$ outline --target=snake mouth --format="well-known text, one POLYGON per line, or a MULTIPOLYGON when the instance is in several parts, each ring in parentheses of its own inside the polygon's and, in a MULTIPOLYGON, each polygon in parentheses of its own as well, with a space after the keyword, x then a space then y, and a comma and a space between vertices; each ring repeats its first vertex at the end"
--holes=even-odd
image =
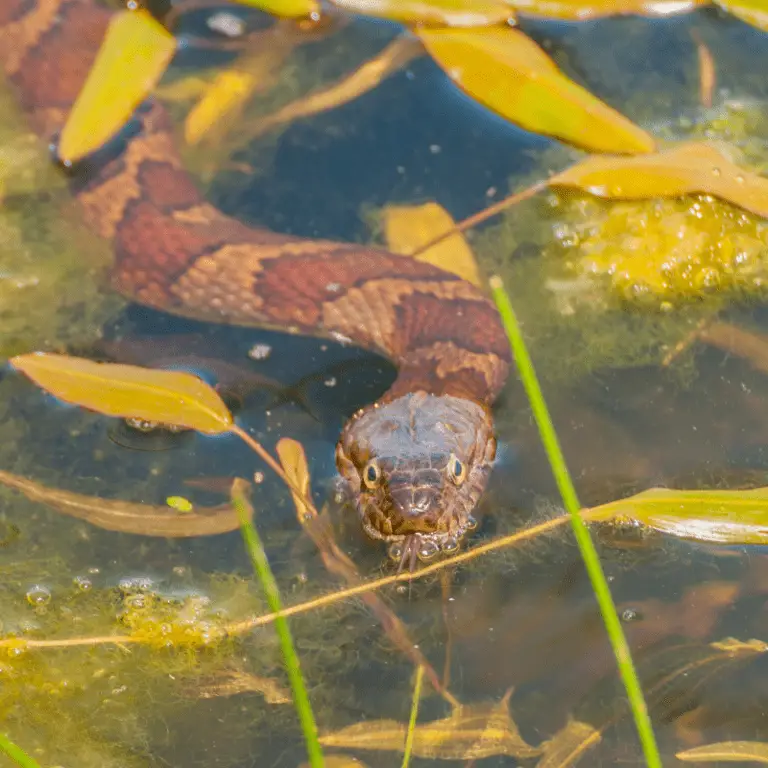
POLYGON ((398 574, 407 567, 412 572, 416 570, 417 563, 426 564, 440 557, 454 554, 458 551, 465 536, 477 527, 476 519, 459 506, 448 512, 436 505, 427 509, 414 510, 412 506, 405 510, 396 504, 389 504, 384 508, 371 501, 358 500, 358 508, 364 531, 372 538, 388 542, 388 558, 398 563, 398 574))
POLYGON ((388 555, 390 559, 398 563, 397 573, 402 572, 407 564, 409 572, 414 572, 418 562, 425 564, 432 562, 442 555, 448 556, 457 553, 465 536, 477 527, 477 522, 473 517, 469 516, 464 526, 454 532, 416 533, 403 536, 392 542, 388 548, 388 555))

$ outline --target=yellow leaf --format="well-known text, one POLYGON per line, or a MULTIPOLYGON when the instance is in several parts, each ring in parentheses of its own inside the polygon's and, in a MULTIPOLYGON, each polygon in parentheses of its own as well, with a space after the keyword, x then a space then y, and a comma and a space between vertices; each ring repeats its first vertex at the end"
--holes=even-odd
POLYGON ((708 5, 710 0, 510 0, 511 6, 522 15, 545 18, 575 21, 581 21, 608 16, 619 15, 667 16, 689 12, 698 6, 708 5))
POLYGON ((751 544, 768 544, 768 486, 749 490, 675 490, 663 488, 652 488, 625 499, 608 503, 590 510, 590 520, 594 513, 600 521, 613 518, 629 519, 670 535, 702 542, 736 545, 751 544))
POLYGON ((655 144, 651 136, 562 74, 551 59, 528 37, 515 29, 501 27, 473 30, 420 28, 417 33, 432 56, 458 86, 475 99, 500 115, 530 131, 548 135, 593 151, 632 154, 654 151, 655 144))
POLYGON ((768 5, 765 0, 714 0, 715 4, 745 22, 763 31, 768 31, 768 5))
MULTIPOLYGON (((353 757, 340 755, 324 755, 324 764, 325 768, 366 768, 365 764, 353 757)), ((309 763, 303 763, 299 768, 311 768, 309 763)))
POLYGON ((310 496, 310 476, 306 458, 303 447, 299 442, 289 438, 282 438, 277 442, 276 450, 279 459, 286 476, 292 481, 293 485, 301 491, 301 496, 291 489, 292 498, 296 509, 299 522, 303 523, 311 513, 302 499, 310 496))
POLYGON ((53 354, 36 353, 13 357, 10 363, 47 391, 64 401, 113 417, 134 418, 192 429, 211 434, 226 433, 233 424, 231 414, 216 392, 198 377, 184 372, 155 370, 126 365, 94 362, 79 358, 53 354))
POLYGON ((301 18, 315 16, 320 13, 320 5, 318 0, 236 0, 237 3, 257 8, 273 15, 288 18, 301 18))
POLYGON ((29 479, 0 470, 0 484, 21 492, 30 500, 44 504, 66 515, 85 521, 102 529, 140 535, 173 538, 195 537, 228 533, 239 529, 239 520, 233 508, 229 504, 208 508, 199 508, 193 512, 179 513, 167 506, 152 506, 123 500, 94 497, 54 488, 50 488, 29 479))
POLYGON ((677 753, 676 756, 679 760, 695 762, 750 762, 768 764, 768 743, 744 741, 727 741, 702 746, 677 753))
POLYGON ((66 163, 73 163, 99 148, 120 130, 138 105, 146 98, 165 71, 175 51, 176 45, 175 38, 145 10, 119 12, 111 21, 96 59, 63 129, 58 149, 59 158, 66 163))
MULTIPOLYGON (((445 209, 435 202, 431 202, 418 206, 387 206, 382 210, 385 238, 389 249, 399 254, 410 255, 426 244, 455 228, 456 223, 445 209)), ((473 254, 463 235, 457 232, 419 254, 417 260, 427 262, 453 273, 477 286, 481 284, 478 268, 473 254)))
POLYGON ((334 5, 350 11, 391 20, 406 24, 423 24, 452 27, 466 27, 487 26, 506 22, 513 18, 513 13, 507 0, 331 0, 334 5))
POLYGON ((205 78, 195 75, 188 75, 184 77, 174 81, 159 85, 154 90, 155 95, 164 101, 170 102, 183 103, 202 97, 210 86, 209 82, 205 78))
POLYGON ((576 764, 586 752, 601 741, 601 733, 588 723, 570 720, 554 737, 543 744, 544 754, 540 761, 536 764, 536 768, 568 768, 576 764))
POLYGON ((243 104, 250 96, 254 88, 255 78, 251 73, 232 70, 228 70, 219 74, 187 116, 184 126, 184 135, 186 143, 191 146, 196 144, 211 130, 212 126, 224 119, 229 118, 241 108, 243 104))
POLYGON ((733 163, 716 148, 706 143, 693 142, 678 145, 668 150, 638 157, 590 157, 551 178, 548 184, 553 187, 574 187, 601 198, 634 200, 658 197, 675 197, 692 193, 710 194, 762 217, 768 217, 768 179, 743 169, 733 163))
MULTIPOLYGON (((510 690, 500 703, 484 703, 457 707, 448 718, 416 725, 413 737, 412 755, 418 757, 453 760, 469 760, 501 755, 525 758, 540 755, 541 749, 525 743, 509 713, 510 690)), ((367 720, 321 737, 320 742, 325 746, 399 752, 403 752, 408 728, 406 724, 391 720, 367 720)))

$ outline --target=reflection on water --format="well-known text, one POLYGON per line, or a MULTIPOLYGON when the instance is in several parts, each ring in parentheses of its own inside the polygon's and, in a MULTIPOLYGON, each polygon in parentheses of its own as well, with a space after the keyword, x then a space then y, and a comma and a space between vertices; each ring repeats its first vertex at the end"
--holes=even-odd
MULTIPOLYGON (((18 741, 45 749, 47 765, 298 766, 305 757, 270 624, 224 642, 221 626, 267 612, 236 533, 203 539, 167 540, 107 532, 4 491, 0 520, 0 614, 3 633, 35 638, 114 635, 142 628, 148 643, 9 652, 0 662, 0 717, 14 719, 18 741), (172 650, 176 641, 209 645, 208 650, 172 650)), ((676 344, 699 315, 686 307, 670 318, 630 312, 552 317, 552 305, 543 300, 541 250, 554 233, 541 201, 491 226, 475 241, 482 264, 503 271, 520 306, 569 466, 584 504, 594 505, 655 485, 768 485, 768 384, 765 374, 726 352, 695 344, 668 367, 659 366, 661 343, 676 344)), ((526 179, 537 178, 571 154, 502 123, 454 92, 434 65, 422 58, 361 99, 243 147, 209 184, 212 201, 244 219, 302 235, 368 240, 369 211, 386 203, 437 200, 459 219, 526 179)), ((547 740, 573 718, 601 731, 602 741, 585 755, 583 765, 642 765, 603 625, 571 535, 562 527, 558 532, 380 593, 453 695, 466 704, 498 700, 512 687, 511 714, 529 745, 547 740)), ((727 638, 768 640, 765 614, 768 562, 762 549, 696 546, 638 530, 595 529, 608 578, 640 670, 666 764, 679 749, 725 739, 768 739, 762 652, 757 647, 711 646, 727 638)), ((58 306, 37 323, 28 301, 2 311, 24 325, 24 348, 65 345, 75 353, 193 371, 219 384, 245 427, 270 450, 281 435, 299 439, 308 453, 317 506, 326 505, 341 546, 367 578, 390 572, 380 547, 364 538, 352 513, 334 502, 333 446, 344 419, 388 387, 394 373, 387 363, 345 345, 273 332, 211 327, 113 303, 84 289, 81 314, 90 320, 66 334, 73 303, 58 306)), ((299 603, 340 587, 297 522, 288 492, 230 437, 144 433, 51 401, 13 375, 2 378, 0 467, 58 488, 155 504, 179 495, 200 506, 222 503, 228 477, 258 477, 253 499, 258 524, 287 604, 299 603)), ((765 61, 768 41, 736 22, 705 13, 663 23, 626 20, 580 26, 536 24, 532 35, 555 50, 568 70, 639 121, 674 132, 701 120, 690 30, 705 34, 719 65, 721 96, 757 102, 767 94, 757 61, 765 61)), ((290 622, 321 731, 325 733, 365 720, 408 720, 413 669, 363 603, 347 601, 297 616, 290 622)), ((475 544, 559 513, 558 497, 519 385, 514 376, 497 408, 503 455, 482 508, 475 544)), ((358 21, 286 58, 293 88, 313 76, 331 78, 380 49, 397 31, 389 25, 358 21)), ((66 217, 51 201, 25 198, 7 205, 0 226, 12 228, 28 251, 49 250, 63 235, 29 226, 29 219, 66 217)), ((723 307, 720 318, 768 331, 764 310, 723 307)), ((420 708, 423 721, 447 717, 446 703, 429 689, 420 708)), ((371 767, 399 764, 398 753, 352 750, 371 767)), ((464 765, 515 765, 511 755, 482 754, 464 765)), ((177 68, 209 65, 214 59, 197 52, 177 68)), ((186 22, 197 35, 206 33, 198 12, 186 22)))

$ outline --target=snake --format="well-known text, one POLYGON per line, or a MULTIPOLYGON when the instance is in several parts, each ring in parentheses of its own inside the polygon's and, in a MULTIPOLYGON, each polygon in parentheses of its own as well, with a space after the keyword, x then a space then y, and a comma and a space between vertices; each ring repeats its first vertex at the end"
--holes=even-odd
MULTIPOLYGON (((171 314, 216 323, 273 329, 349 342, 387 357, 396 366, 397 375, 389 390, 346 420, 336 446, 335 459, 339 475, 368 537, 385 542, 392 558, 411 565, 456 550, 476 524, 475 509, 487 485, 498 447, 491 408, 507 379, 512 358, 497 308, 483 290, 446 269, 377 247, 281 234, 229 216, 207 201, 182 163, 172 120, 163 105, 151 96, 137 108, 123 130, 106 145, 66 170, 69 188, 88 227, 110 243, 114 259, 110 274, 111 289, 138 304, 171 314)), ((0 0, 0 64, 32 131, 50 146, 55 161, 57 138, 88 74, 116 11, 91 0, 0 0)))

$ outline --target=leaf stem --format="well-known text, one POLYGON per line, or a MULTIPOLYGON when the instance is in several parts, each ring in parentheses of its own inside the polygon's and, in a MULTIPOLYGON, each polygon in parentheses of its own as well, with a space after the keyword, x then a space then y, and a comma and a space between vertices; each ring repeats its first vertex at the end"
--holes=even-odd
POLYGON ((39 763, 29 756, 19 747, 7 737, 4 733, 0 732, 0 750, 4 752, 13 761, 23 768, 40 768, 39 763))
POLYGON ((565 507, 570 515, 574 533, 600 609, 626 691, 648 768, 661 768, 662 764, 647 707, 633 661, 600 560, 581 514, 581 506, 574 487, 530 357, 519 325, 508 295, 500 278, 495 276, 490 279, 491 291, 503 322, 520 376, 537 423, 538 429, 565 507))
POLYGON ((253 510, 246 497, 244 489, 245 482, 237 479, 232 486, 232 501, 239 518, 242 536, 256 575, 260 580, 265 593, 268 605, 275 616, 275 629, 279 639, 286 671, 292 688, 294 703, 303 732, 311 768, 323 768, 324 762, 322 751, 319 741, 316 723, 301 671, 299 659, 294 647, 289 627, 285 617, 281 614, 282 606, 278 587, 270 567, 262 544, 255 526, 252 521, 253 510))
POLYGON ((409 722, 404 751, 403 760, 401 768, 408 768, 412 752, 421 693, 424 671, 424 667, 420 664, 416 669, 415 681, 409 722))

